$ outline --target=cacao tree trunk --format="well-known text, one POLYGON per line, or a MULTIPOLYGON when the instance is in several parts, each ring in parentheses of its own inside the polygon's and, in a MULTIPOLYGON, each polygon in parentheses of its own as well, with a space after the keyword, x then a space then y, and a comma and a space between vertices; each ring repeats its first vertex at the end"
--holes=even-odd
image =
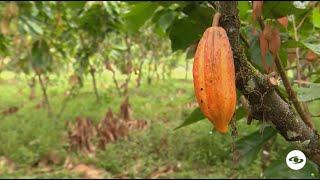
POLYGON ((112 71, 112 75, 113 81, 117 90, 117 91, 119 94, 120 96, 121 94, 121 90, 119 86, 118 82, 116 78, 115 71, 112 71))
POLYGON ((36 76, 33 76, 31 79, 29 84, 30 90, 29 100, 33 100, 35 97, 36 91, 35 93, 36 80, 36 76))
POLYGON ((137 88, 140 87, 141 83, 142 75, 142 71, 143 65, 145 61, 144 59, 140 62, 139 67, 138 76, 136 80, 137 84, 136 88, 137 86, 137 88))
POLYGON ((52 114, 52 110, 51 107, 47 93, 47 89, 45 84, 41 76, 41 74, 37 74, 40 86, 41 86, 41 89, 43 94, 43 98, 44 98, 48 113, 48 115, 50 118, 52 114))
POLYGON ((159 81, 160 77, 158 70, 158 63, 155 62, 154 67, 155 70, 154 71, 156 74, 157 81, 159 81))
POLYGON ((100 99, 97 87, 95 75, 95 69, 91 67, 90 72, 90 74, 92 78, 93 89, 96 97, 96 100, 99 101, 100 99))
POLYGON ((152 61, 151 59, 148 65, 148 74, 147 81, 149 85, 150 85, 152 81, 150 80, 152 80, 151 77, 151 71, 152 61))
POLYGON ((217 7, 222 16, 220 20, 220 25, 226 30, 233 52, 236 75, 236 83, 237 87, 246 98, 249 101, 251 114, 254 119, 267 121, 273 124, 276 129, 284 138, 306 154, 310 160, 314 162, 318 165, 320 165, 320 138, 318 133, 307 126, 295 113, 294 109, 285 101, 281 97, 270 83, 268 76, 262 74, 251 65, 246 56, 242 46, 241 47, 239 35, 240 23, 238 14, 237 3, 236 1, 220 1, 216 3, 217 7))
POLYGON ((73 95, 77 87, 76 85, 73 85, 71 88, 69 95, 63 100, 61 108, 57 116, 58 120, 60 118, 64 111, 67 106, 67 104, 73 95))
POLYGON ((185 64, 186 62, 185 66, 186 64, 185 69, 186 72, 185 73, 185 80, 187 80, 188 76, 189 65, 188 58, 185 58, 185 64))
POLYGON ((162 79, 165 80, 166 68, 165 64, 163 64, 162 69, 162 79))

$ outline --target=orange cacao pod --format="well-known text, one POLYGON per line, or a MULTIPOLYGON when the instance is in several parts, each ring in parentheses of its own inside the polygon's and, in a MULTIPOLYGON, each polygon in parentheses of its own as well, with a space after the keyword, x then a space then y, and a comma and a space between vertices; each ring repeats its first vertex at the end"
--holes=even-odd
POLYGON ((223 28, 213 26, 206 29, 197 47, 194 59, 193 70, 193 76, 195 95, 201 110, 204 114, 213 124, 218 131, 225 134, 228 130, 228 125, 235 111, 236 103, 236 95, 235 72, 234 68, 233 55, 227 34, 223 28))

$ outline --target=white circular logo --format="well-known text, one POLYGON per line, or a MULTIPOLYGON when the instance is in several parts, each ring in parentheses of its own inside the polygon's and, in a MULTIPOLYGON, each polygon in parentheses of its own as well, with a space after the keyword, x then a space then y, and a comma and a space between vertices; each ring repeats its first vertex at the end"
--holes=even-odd
POLYGON ((299 170, 303 168, 305 166, 306 162, 306 157, 304 153, 298 150, 294 150, 290 152, 289 152, 286 158, 286 163, 289 168, 293 170, 299 170))

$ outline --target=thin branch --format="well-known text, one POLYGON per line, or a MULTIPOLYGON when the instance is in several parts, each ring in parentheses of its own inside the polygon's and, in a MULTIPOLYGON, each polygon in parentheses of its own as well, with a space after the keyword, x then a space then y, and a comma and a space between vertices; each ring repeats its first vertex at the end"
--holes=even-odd
POLYGON ((298 100, 296 93, 293 90, 290 83, 282 66, 280 61, 279 54, 277 54, 277 55, 274 59, 277 69, 280 75, 286 90, 288 94, 289 98, 292 102, 294 106, 301 118, 310 128, 314 129, 314 125, 313 125, 312 121, 307 114, 303 109, 302 105, 298 100))
MULTIPOLYGON (((275 58, 274 56, 274 60, 276 64, 277 69, 280 75, 284 85, 289 97, 290 101, 292 101, 295 108, 298 113, 303 121, 311 128, 314 129, 314 126, 310 117, 306 112, 303 107, 303 106, 298 100, 296 93, 294 92, 288 79, 284 69, 281 64, 279 58, 280 60, 278 53, 275 58)), ((300 71, 299 60, 297 60, 297 67, 298 79, 300 82, 300 71)), ((264 29, 265 25, 262 19, 263 18, 259 18, 259 23, 262 30, 264 29)), ((300 50, 297 50, 297 54, 298 56, 298 51, 300 50)))
MULTIPOLYGON (((297 46, 296 51, 296 64, 297 76, 297 80, 301 80, 301 76, 300 71, 301 73, 300 60, 300 56, 299 49, 297 46)), ((296 41, 299 41, 297 30, 298 31, 297 25, 296 27, 295 17, 293 17, 293 24, 294 36, 296 41)), ((299 83, 298 86, 300 86, 299 83)))

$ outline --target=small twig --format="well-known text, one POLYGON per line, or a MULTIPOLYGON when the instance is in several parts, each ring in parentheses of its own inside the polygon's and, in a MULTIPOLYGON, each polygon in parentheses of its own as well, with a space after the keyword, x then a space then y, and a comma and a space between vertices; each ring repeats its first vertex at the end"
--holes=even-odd
MULTIPOLYGON (((296 66, 297 76, 297 80, 301 80, 301 76, 300 71, 301 71, 300 62, 300 56, 299 49, 297 46, 296 51, 296 66)), ((299 41, 298 35, 297 33, 298 29, 296 25, 295 18, 294 16, 293 19, 293 27, 295 39, 297 41, 299 41)), ((300 84, 297 85, 300 86, 300 84)))

